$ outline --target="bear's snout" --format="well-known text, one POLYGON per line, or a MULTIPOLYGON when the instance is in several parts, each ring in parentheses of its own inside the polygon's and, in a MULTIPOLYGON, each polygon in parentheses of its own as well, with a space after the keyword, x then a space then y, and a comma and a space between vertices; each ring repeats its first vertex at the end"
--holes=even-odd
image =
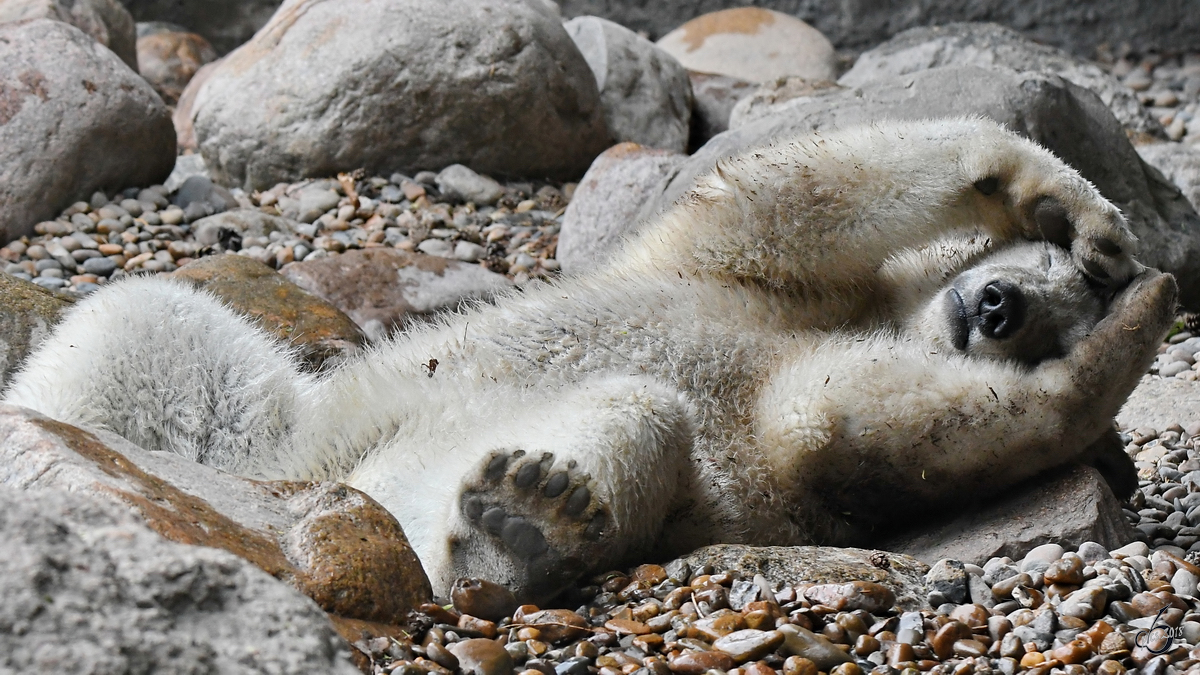
POLYGON ((996 280, 986 285, 981 293, 978 308, 978 317, 980 332, 986 337, 999 340, 1009 338, 1024 325, 1026 304, 1024 294, 1015 284, 1002 280, 996 280))

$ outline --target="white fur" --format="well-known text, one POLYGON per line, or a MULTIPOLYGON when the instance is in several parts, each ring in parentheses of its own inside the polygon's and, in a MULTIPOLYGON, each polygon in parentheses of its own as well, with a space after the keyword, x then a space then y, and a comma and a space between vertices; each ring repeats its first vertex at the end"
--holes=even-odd
POLYGON ((539 527, 558 560, 594 570, 651 551, 666 554, 717 541, 765 544, 860 542, 875 525, 934 504, 995 491, 1078 454, 1101 433, 1149 360, 1173 309, 1173 286, 1165 278, 1146 275, 1089 336, 1073 336, 1067 356, 1034 366, 958 352, 937 341, 938 319, 918 319, 949 280, 997 246, 1041 236, 1034 206, 1047 197, 1066 209, 1073 262, 1122 285, 1143 269, 1131 258, 1135 243, 1118 211, 1072 170, 1043 149, 981 119, 879 125, 792 140, 726 160, 605 269, 520 291, 402 336, 318 380, 299 373, 291 356, 209 296, 171 282, 140 280, 116 284, 81 302, 27 364, 5 398, 67 421, 111 428, 150 449, 168 449, 240 473, 269 477, 341 479, 371 495, 396 515, 441 592, 459 575, 490 576, 533 598, 554 591, 570 574, 544 577, 464 514, 464 494, 480 494, 539 527), (486 483, 489 458, 512 449, 524 450, 505 478, 546 451, 551 472, 572 466, 572 479, 592 490, 586 515, 606 524, 599 542, 587 543, 559 502, 486 483), (974 184, 997 177, 999 191, 984 196, 974 184), (896 506, 873 512, 885 496, 896 506))

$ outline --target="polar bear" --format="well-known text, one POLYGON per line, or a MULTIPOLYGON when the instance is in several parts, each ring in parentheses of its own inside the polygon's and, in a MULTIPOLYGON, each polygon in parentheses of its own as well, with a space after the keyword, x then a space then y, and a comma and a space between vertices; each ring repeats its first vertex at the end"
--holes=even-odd
POLYGON ((1174 315, 1174 280, 1134 261, 1135 242, 1119 212, 1073 170, 1037 145, 980 118, 875 125, 790 139, 725 160, 600 270, 511 293, 492 306, 477 305, 387 342, 325 376, 301 373, 294 355, 212 297, 173 281, 138 279, 115 284, 80 302, 26 363, 4 398, 68 422, 110 429, 149 449, 174 451, 215 467, 260 478, 339 479, 371 495, 398 518, 439 592, 446 593, 457 576, 479 576, 506 584, 525 600, 545 599, 588 570, 602 570, 637 556, 664 556, 715 542, 863 544, 880 529, 932 506, 985 496, 1079 455, 1101 435, 1152 359, 1174 315))

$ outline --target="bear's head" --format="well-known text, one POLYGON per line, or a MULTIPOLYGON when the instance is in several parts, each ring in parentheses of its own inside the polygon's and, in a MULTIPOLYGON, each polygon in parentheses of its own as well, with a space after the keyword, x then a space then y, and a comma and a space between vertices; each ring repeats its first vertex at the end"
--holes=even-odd
POLYGON ((909 325, 910 329, 943 349, 952 349, 967 355, 1010 360, 1032 365, 1046 359, 1064 355, 1099 322, 1106 310, 1106 296, 1112 291, 1094 285, 1079 271, 1067 250, 1047 242, 1022 242, 990 253, 954 277, 935 294, 909 325))

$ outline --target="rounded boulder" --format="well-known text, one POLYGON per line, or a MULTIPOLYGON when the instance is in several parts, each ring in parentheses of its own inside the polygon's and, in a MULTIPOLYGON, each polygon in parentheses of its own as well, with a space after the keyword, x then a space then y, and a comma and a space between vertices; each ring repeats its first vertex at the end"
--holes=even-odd
POLYGON ((191 113, 196 141, 217 182, 261 190, 279 182, 361 168, 376 174, 436 170, 457 162, 489 175, 577 178, 606 146, 609 137, 592 72, 553 12, 530 1, 470 0, 288 0, 254 38, 221 61, 196 94, 191 113))
POLYGON ((133 185, 147 185, 159 182, 169 174, 175 162, 175 134, 168 109, 152 88, 113 53, 73 26, 46 18, 0 25, 0 205, 0 244, 32 233, 37 222, 50 219, 72 203, 101 190, 110 192, 133 185))

